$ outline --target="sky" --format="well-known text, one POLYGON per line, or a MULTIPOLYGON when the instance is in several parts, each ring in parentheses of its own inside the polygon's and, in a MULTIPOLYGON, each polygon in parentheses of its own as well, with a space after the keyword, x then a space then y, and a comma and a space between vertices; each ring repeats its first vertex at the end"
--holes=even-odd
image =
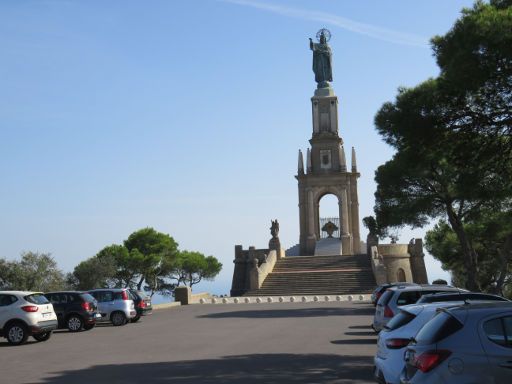
MULTIPOLYGON (((50 252, 66 273, 107 245, 121 243, 134 231, 147 226, 171 235, 181 248, 215 256, 225 265, 215 281, 202 283, 194 290, 223 294, 230 292, 235 244, 267 248, 271 219, 279 219, 281 244, 287 248, 299 242, 298 200, 296 175, 298 149, 307 150, 312 131, 310 102, 315 86, 309 42, 323 26, 332 33, 334 90, 339 98, 339 129, 346 148, 356 148, 359 173, 360 218, 373 214, 376 168, 391 158, 393 151, 378 136, 372 119, 383 103, 394 100, 399 86, 411 87, 439 73, 428 40, 449 30, 463 7, 472 6, 472 1, 446 0, 337 0, 293 1, 247 0, 141 1, 129 0, 0 0, 0 257, 15 260, 25 251, 50 252)), ((450 277, 429 255, 425 258, 430 279, 450 277)), ((413 237, 423 237, 427 228, 412 230, 404 227, 399 233, 399 242, 407 242, 413 237)), ((321 214, 336 216, 337 206, 329 198, 321 202, 321 214)), ((361 224, 362 238, 368 233, 361 224)))

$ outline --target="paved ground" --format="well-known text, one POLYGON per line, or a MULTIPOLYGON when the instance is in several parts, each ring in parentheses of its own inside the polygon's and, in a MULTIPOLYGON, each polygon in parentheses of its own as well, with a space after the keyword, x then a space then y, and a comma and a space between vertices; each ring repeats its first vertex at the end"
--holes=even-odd
POLYGON ((73 333, 57 330, 49 341, 41 343, 30 342, 22 347, 9 347, 5 341, 0 340, 0 382, 8 384, 27 383, 74 384, 89 383, 146 383, 150 384, 219 383, 231 384, 276 383, 372 383, 371 370, 376 338, 369 327, 373 310, 372 305, 356 303, 277 303, 273 304, 195 305, 157 311, 140 322, 122 327, 99 326, 89 332, 73 333))

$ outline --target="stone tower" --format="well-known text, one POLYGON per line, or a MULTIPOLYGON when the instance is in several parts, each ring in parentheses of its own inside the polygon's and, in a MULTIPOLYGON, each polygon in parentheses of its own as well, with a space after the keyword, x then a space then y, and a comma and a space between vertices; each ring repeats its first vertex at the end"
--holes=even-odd
POLYGON ((341 242, 342 255, 360 254, 359 207, 358 201, 357 180, 360 175, 357 171, 356 155, 353 147, 351 151, 351 166, 349 171, 347 165, 343 141, 339 134, 338 123, 338 99, 328 81, 324 78, 320 78, 327 65, 332 81, 331 59, 331 52, 326 40, 320 34, 320 44, 309 43, 314 54, 313 61, 313 68, 318 86, 311 100, 312 104, 312 136, 310 140, 311 148, 306 151, 306 167, 304 167, 303 153, 299 150, 298 173, 296 177, 298 181, 300 229, 300 255, 314 255, 317 242, 321 237, 321 232, 319 212, 319 203, 321 198, 329 193, 337 197, 339 210, 339 238, 341 242), (325 66, 323 72, 317 68, 321 65, 325 66))

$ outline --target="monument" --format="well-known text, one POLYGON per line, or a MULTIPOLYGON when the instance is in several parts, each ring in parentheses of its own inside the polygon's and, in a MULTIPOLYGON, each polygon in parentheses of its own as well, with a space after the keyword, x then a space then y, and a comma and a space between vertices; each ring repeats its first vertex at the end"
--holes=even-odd
POLYGON ((311 100, 313 131, 310 141, 311 149, 307 148, 305 168, 303 161, 303 154, 299 150, 298 171, 297 175, 299 194, 300 246, 300 255, 314 255, 318 240, 320 240, 322 228, 319 215, 319 204, 322 197, 328 194, 334 195, 338 199, 339 238, 341 255, 360 254, 359 206, 358 199, 357 180, 360 175, 357 171, 356 155, 353 147, 351 153, 351 168, 348 170, 343 140, 339 135, 338 120, 338 99, 331 85, 333 80, 332 69, 332 51, 329 45, 331 34, 327 29, 321 29, 317 34, 318 43, 314 43, 310 38, 310 48, 313 52, 313 70, 317 87, 311 100))
POLYGON ((247 251, 240 245, 235 246, 235 265, 231 292, 231 296, 250 295, 339 294, 370 293, 377 283, 403 281, 426 283, 427 277, 424 263, 421 239, 414 239, 408 244, 378 244, 378 238, 371 230, 366 244, 361 242, 360 231, 358 191, 358 179, 360 175, 357 169, 356 152, 352 146, 350 168, 347 164, 343 140, 339 134, 338 117, 338 99, 331 84, 333 80, 333 57, 330 45, 331 33, 325 28, 318 31, 316 44, 310 37, 309 47, 313 54, 312 68, 317 86, 311 99, 312 107, 312 134, 309 142, 311 146, 306 152, 306 165, 303 153, 299 150, 297 175, 299 198, 299 244, 285 252, 280 246, 278 220, 271 221, 269 248, 257 249, 252 245, 247 251), (334 195, 338 203, 338 217, 320 218, 320 200, 327 194, 334 195))

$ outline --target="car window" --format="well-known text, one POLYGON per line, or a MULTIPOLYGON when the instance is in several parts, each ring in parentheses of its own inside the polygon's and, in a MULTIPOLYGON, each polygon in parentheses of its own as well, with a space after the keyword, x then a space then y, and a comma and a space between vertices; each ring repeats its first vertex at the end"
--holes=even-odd
POLYGON ((380 297, 380 298, 377 304, 377 305, 382 306, 380 305, 384 306, 388 304, 394 293, 394 291, 388 290, 380 297))
POLYGON ((67 295, 67 299, 69 303, 73 303, 76 300, 75 295, 76 294, 68 293, 67 295))
POLYGON ((407 291, 400 293, 400 294, 397 300, 397 306, 401 306, 416 303, 420 295, 419 295, 418 291, 407 291))
POLYGON ((60 299, 58 294, 50 294, 52 295, 45 294, 46 298, 53 304, 58 304, 60 303, 60 299))
POLYGON ((0 306, 8 306, 12 304, 18 300, 15 296, 11 295, 0 295, 0 306))
POLYGON ((63 293, 61 293, 60 295, 59 293, 60 303, 65 304, 69 301, 68 300, 67 294, 63 293))
POLYGON ((45 304, 49 304, 49 302, 47 298, 42 294, 40 294, 36 293, 38 294, 33 294, 25 296, 24 299, 29 302, 35 304, 40 305, 45 304))
POLYGON ((123 300, 123 297, 122 292, 114 292, 113 294, 114 300, 123 300))
POLYGON ((93 302, 97 300, 90 294, 86 293, 82 293, 81 295, 80 293, 81 298, 85 301, 89 302, 93 302))
POLYGON ((501 318, 496 318, 498 319, 493 319, 485 322, 483 326, 484 331, 486 335, 490 341, 501 346, 507 346, 507 340, 505 334, 505 332, 501 318))
POLYGON ((415 338, 418 344, 431 344, 436 343, 441 340, 460 330, 464 326, 456 319, 444 311, 437 314, 421 328, 415 338))
POLYGON ((95 295, 96 298, 98 302, 108 302, 113 301, 113 296, 111 291, 102 291, 98 292, 94 292, 98 295, 95 295))
POLYGON ((415 315, 403 310, 396 315, 386 324, 385 329, 389 331, 391 331, 399 328, 407 324, 413 320, 416 316, 415 315))
POLYGON ((508 316, 503 318, 503 323, 505 330, 507 341, 507 347, 511 347, 512 349, 512 316, 508 316))

